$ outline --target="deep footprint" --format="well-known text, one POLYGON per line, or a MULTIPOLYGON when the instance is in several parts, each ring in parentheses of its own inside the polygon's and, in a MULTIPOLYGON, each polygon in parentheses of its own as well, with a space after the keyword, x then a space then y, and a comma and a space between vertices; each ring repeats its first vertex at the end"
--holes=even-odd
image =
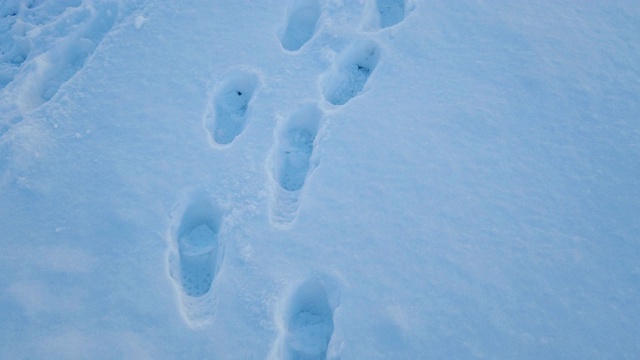
POLYGON ((316 104, 307 104, 300 107, 282 124, 277 128, 275 136, 275 146, 269 159, 269 166, 273 182, 270 204, 270 219, 273 226, 285 228, 291 225, 295 219, 301 202, 301 192, 310 173, 316 165, 312 159, 315 141, 322 118, 322 113, 316 104))
POLYGON ((318 280, 311 279, 300 286, 291 299, 286 314, 286 333, 283 340, 281 359, 286 360, 317 360, 326 359, 328 347, 334 329, 333 318, 333 310, 330 306, 325 288, 318 280))
POLYGON ((177 235, 180 269, 180 283, 186 295, 193 297, 200 297, 207 293, 211 287, 217 271, 218 258, 220 251, 218 239, 218 233, 220 225, 220 213, 207 200, 201 200, 191 204, 184 213, 177 235))
POLYGON ((279 37, 281 43, 284 49, 291 51, 297 51, 313 37, 320 14, 320 9, 317 0, 295 0, 290 7, 287 17, 287 23, 285 29, 279 37))
POLYGON ((247 124, 247 120, 249 113, 249 106, 256 88, 258 80, 256 74, 249 72, 238 72, 228 76, 210 104, 207 112, 205 116, 205 126, 208 130, 213 141, 218 144, 223 145, 229 144, 239 135, 243 132, 247 124))
POLYGON ((376 6, 379 14, 380 20, 380 27, 383 28, 389 27, 395 25, 399 23, 404 19, 405 7, 405 0, 376 0, 376 6))
POLYGON ((356 96, 362 91, 370 76, 376 67, 380 56, 380 50, 375 42, 368 40, 355 43, 340 54, 336 63, 331 71, 324 79, 323 94, 326 100, 335 105, 343 105, 356 96))
POLYGON ((314 146, 314 141, 316 137, 321 117, 321 113, 316 105, 309 104, 299 108, 296 112, 292 114, 286 124, 281 130, 277 140, 278 145, 278 149, 275 155, 274 167, 273 172, 275 179, 279 186, 288 191, 295 191, 300 190, 303 186, 310 169, 310 160, 314 146))

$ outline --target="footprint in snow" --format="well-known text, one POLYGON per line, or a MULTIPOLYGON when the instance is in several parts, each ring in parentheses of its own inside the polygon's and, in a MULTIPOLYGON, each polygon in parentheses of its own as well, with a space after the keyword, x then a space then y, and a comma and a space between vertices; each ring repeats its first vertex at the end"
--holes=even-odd
POLYGON ((323 80, 323 94, 326 100, 335 105, 343 105, 362 92, 366 83, 376 67, 380 56, 380 52, 379 48, 375 42, 368 40, 354 43, 340 54, 333 67, 325 76, 323 80))
POLYGON ((307 103, 301 106, 285 121, 276 128, 274 148, 270 157, 270 164, 269 168, 273 179, 272 198, 270 205, 270 217, 273 223, 278 226, 286 226, 294 220, 300 201, 300 193, 308 176, 315 165, 312 161, 315 141, 323 114, 316 104, 307 103))
POLYGON ((212 287, 224 255, 218 235, 221 224, 222 212, 204 195, 200 194, 192 199, 186 207, 176 231, 173 235, 173 244, 170 256, 170 274, 180 289, 183 310, 189 323, 194 324, 208 321, 214 311, 212 287))
POLYGON ((249 106, 255 91, 258 81, 257 74, 245 71, 240 71, 228 75, 217 92, 210 101, 204 119, 204 124, 210 135, 211 140, 216 144, 221 145, 225 145, 229 144, 244 131, 249 115, 249 106))
POLYGON ((278 37, 284 49, 291 51, 297 51, 313 37, 320 14, 320 8, 317 0, 294 0, 291 4, 288 10, 286 22, 286 26, 281 31, 278 37))
POLYGON ((404 19, 405 13, 405 0, 376 0, 376 6, 378 13, 380 21, 380 27, 383 28, 389 27, 395 25, 399 23, 404 19))
POLYGON ((311 278, 298 287, 290 299, 284 314, 284 328, 280 338, 279 359, 284 360, 323 360, 327 358, 328 346, 334 330, 333 315, 335 306, 331 306, 325 286, 317 279, 311 278))

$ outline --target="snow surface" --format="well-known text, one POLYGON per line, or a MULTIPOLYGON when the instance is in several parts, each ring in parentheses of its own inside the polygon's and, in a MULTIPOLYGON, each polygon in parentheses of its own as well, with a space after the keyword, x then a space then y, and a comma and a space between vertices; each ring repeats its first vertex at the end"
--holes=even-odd
POLYGON ((193 1, 130 0, 4 0, 0 7, 0 245, 0 359, 635 359, 640 353, 640 7, 634 2, 523 2, 387 0, 193 1))

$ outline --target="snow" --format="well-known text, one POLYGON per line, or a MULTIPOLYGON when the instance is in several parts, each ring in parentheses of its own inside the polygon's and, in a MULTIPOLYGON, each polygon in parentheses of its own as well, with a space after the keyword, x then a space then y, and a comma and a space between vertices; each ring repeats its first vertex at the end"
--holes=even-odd
POLYGON ((356 0, 227 1, 89 0, 41 1, 9 0, 0 5, 0 235, 0 358, 95 359, 371 359, 490 358, 633 359, 639 353, 640 295, 640 37, 640 13, 635 3, 515 2, 511 3, 356 0))

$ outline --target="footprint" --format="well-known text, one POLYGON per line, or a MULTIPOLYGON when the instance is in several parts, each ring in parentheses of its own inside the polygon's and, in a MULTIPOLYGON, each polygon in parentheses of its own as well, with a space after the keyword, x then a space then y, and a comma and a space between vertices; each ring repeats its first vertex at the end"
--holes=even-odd
POLYGON ((295 191, 300 190, 303 186, 307 175, 310 169, 310 160, 313 150, 315 140, 322 115, 320 109, 314 104, 306 104, 296 110, 280 130, 277 136, 278 149, 276 155, 273 172, 279 186, 288 191, 295 191))
POLYGON ((285 312, 285 327, 280 352, 280 360, 317 360, 326 359, 328 347, 334 330, 333 315, 334 310, 330 305, 326 289, 317 279, 310 279, 301 285, 292 296, 285 312))
POLYGON ((191 204, 184 213, 177 235, 180 266, 180 281, 183 289, 188 296, 199 297, 207 293, 210 289, 216 273, 219 253, 218 235, 220 224, 220 215, 209 201, 203 199, 191 204))
POLYGON ((376 43, 370 40, 366 40, 355 43, 341 53, 338 58, 331 71, 324 77, 323 94, 326 100, 335 105, 343 105, 362 91, 370 76, 376 67, 380 56, 380 51, 376 43))
POLYGON ((322 113, 316 104, 307 103, 301 106, 276 130, 276 138, 275 147, 272 153, 270 168, 274 182, 274 186, 271 207, 271 219, 277 224, 282 225, 292 222, 299 206, 300 191, 303 187, 307 177, 314 165, 311 160, 314 148, 314 144, 322 117, 322 113))
POLYGON ((295 0, 291 5, 288 11, 287 18, 287 25, 279 36, 279 39, 284 49, 291 51, 297 51, 313 37, 316 29, 316 25, 320 15, 320 8, 317 0, 295 0))
POLYGON ((210 102, 205 116, 204 123, 208 131, 213 142, 220 145, 230 144, 236 137, 242 133, 246 126, 249 113, 249 105, 255 91, 258 81, 257 75, 251 72, 241 71, 227 76, 221 87, 210 102))
POLYGON ((206 322, 213 313, 213 295, 211 289, 223 259, 224 254, 218 235, 221 224, 222 212, 210 201, 206 195, 199 194, 190 201, 183 214, 172 240, 172 250, 169 257, 170 274, 180 289, 183 309, 188 320, 192 323, 206 322))
POLYGON ((405 0, 376 0, 376 6, 379 14, 380 22, 380 27, 383 28, 389 27, 395 25, 399 23, 404 19, 405 11, 405 0))

